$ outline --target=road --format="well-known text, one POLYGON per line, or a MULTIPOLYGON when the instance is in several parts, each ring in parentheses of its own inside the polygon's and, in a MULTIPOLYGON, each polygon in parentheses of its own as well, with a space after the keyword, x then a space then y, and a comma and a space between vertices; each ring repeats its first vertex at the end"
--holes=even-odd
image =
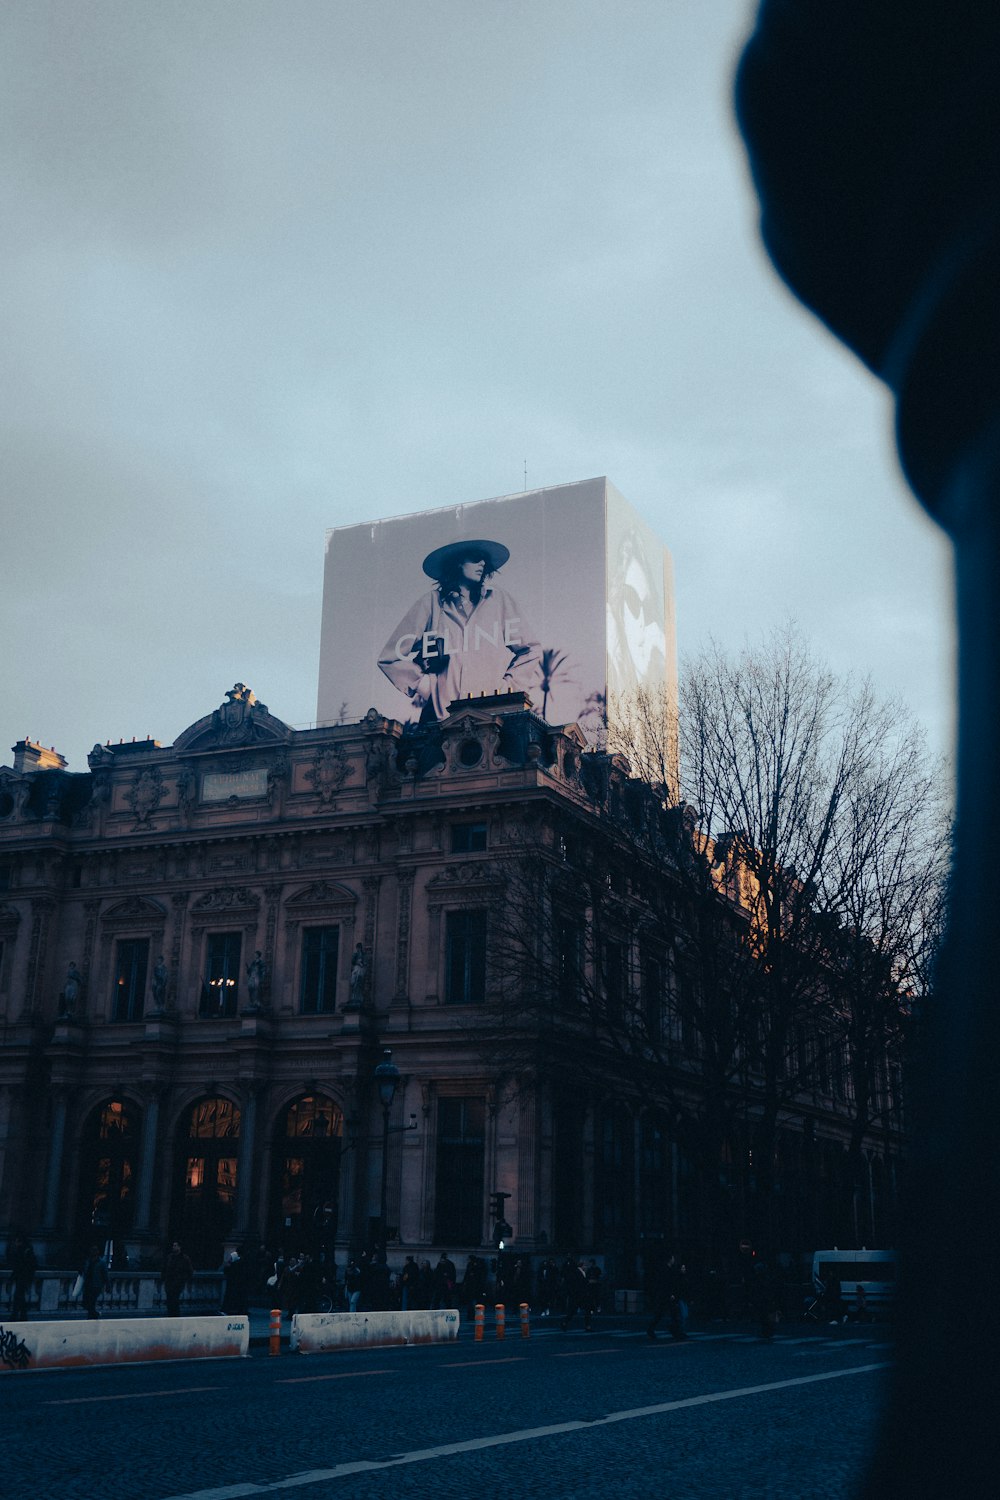
POLYGON ((882 1330, 787 1330, 766 1345, 747 1332, 712 1325, 683 1344, 648 1342, 639 1330, 562 1331, 542 1325, 528 1340, 473 1342, 467 1329, 454 1344, 273 1358, 258 1350, 247 1361, 208 1361, 11 1374, 0 1378, 4 1408, 4 1493, 9 1500, 55 1495, 64 1500, 216 1500, 293 1495, 304 1500, 445 1500, 501 1494, 505 1500, 659 1497, 663 1500, 763 1500, 846 1500, 853 1493, 870 1445, 891 1351, 882 1330))

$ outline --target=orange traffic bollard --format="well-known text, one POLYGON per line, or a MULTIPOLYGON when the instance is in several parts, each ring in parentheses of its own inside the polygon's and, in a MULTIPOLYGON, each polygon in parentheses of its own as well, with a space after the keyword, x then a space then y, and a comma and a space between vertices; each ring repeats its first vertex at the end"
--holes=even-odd
POLYGON ((503 1340, 505 1335, 505 1308, 504 1304, 496 1304, 495 1308, 496 1322, 496 1333, 498 1340, 503 1340))
POLYGON ((270 1310, 269 1355, 280 1355, 280 1347, 282 1312, 280 1308, 270 1310))
POLYGON ((476 1304, 474 1316, 474 1341, 479 1342, 483 1341, 484 1329, 485 1305, 481 1304, 476 1304))
POLYGON ((520 1305, 520 1331, 522 1339, 527 1339, 530 1335, 529 1310, 529 1304, 523 1301, 520 1305))

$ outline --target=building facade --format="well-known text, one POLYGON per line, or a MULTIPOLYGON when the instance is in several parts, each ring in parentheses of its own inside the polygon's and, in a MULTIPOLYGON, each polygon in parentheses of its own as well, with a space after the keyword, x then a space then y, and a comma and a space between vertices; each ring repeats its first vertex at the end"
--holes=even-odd
MULTIPOLYGON (((71 774, 59 754, 23 740, 0 776, 0 1232, 26 1231, 48 1266, 72 1264, 89 1241, 111 1242, 117 1264, 154 1264, 168 1239, 179 1236, 199 1267, 215 1269, 230 1244, 308 1245, 320 1232, 339 1257, 386 1234, 391 1250, 472 1252, 493 1241, 492 1195, 503 1192, 515 1248, 526 1255, 568 1250, 602 1255, 618 1278, 634 1279, 644 1242, 672 1238, 696 1247, 695 1188, 666 1116, 611 1083, 569 1097, 515 1076, 484 1017, 502 1018, 509 871, 527 844, 557 852, 567 827, 586 832, 596 818, 586 766, 611 759, 588 749, 579 728, 547 726, 520 692, 460 702, 431 730, 399 724, 372 710, 359 722, 295 732, 238 683, 219 706, 164 747, 153 739, 94 747, 86 774, 71 774), (374 1073, 387 1047, 401 1079, 385 1117, 374 1073)), ((797 1206, 783 1233, 792 1253, 834 1238, 849 1110, 832 1085, 808 1102, 782 1145, 797 1206)), ((901 1135, 886 1127, 869 1140, 870 1241, 888 1237, 901 1135)), ((638 880, 622 896, 639 915, 648 898, 638 880)), ((671 954, 663 950, 656 984, 669 993, 671 954)), ((621 971, 650 973, 646 957, 621 971)))

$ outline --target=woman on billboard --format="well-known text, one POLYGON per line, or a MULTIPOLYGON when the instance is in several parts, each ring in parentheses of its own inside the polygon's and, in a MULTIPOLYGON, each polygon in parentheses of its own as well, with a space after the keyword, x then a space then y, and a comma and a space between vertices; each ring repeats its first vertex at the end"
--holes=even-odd
POLYGON ((381 652, 378 665, 394 686, 411 700, 414 717, 425 723, 444 718, 452 701, 469 696, 519 690, 531 693, 539 682, 540 648, 511 595, 487 582, 509 559, 509 549, 496 541, 470 540, 439 546, 423 560, 423 571, 437 585, 420 598, 401 620, 381 652))

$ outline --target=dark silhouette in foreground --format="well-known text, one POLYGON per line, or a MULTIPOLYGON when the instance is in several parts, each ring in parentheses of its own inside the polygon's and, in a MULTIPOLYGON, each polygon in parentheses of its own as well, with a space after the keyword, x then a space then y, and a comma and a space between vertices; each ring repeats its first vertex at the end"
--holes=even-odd
POLYGON ((1000 1219, 1000 1118, 993 1098, 1000 1047, 1000 1009, 996 994, 1000 921, 1000 787, 993 764, 1000 727, 1000 135, 1000 7, 992 0, 764 0, 738 70, 737 109, 762 207, 762 233, 776 266, 798 296, 887 383, 897 398, 897 445, 908 482, 954 542, 959 640, 958 819, 950 926, 925 1039, 915 1107, 916 1137, 902 1241, 897 1359, 890 1402, 866 1491, 869 1497, 994 1495, 1000 1470, 1000 1428, 995 1415, 1000 1359, 1000 1301, 992 1292, 1000 1219))

